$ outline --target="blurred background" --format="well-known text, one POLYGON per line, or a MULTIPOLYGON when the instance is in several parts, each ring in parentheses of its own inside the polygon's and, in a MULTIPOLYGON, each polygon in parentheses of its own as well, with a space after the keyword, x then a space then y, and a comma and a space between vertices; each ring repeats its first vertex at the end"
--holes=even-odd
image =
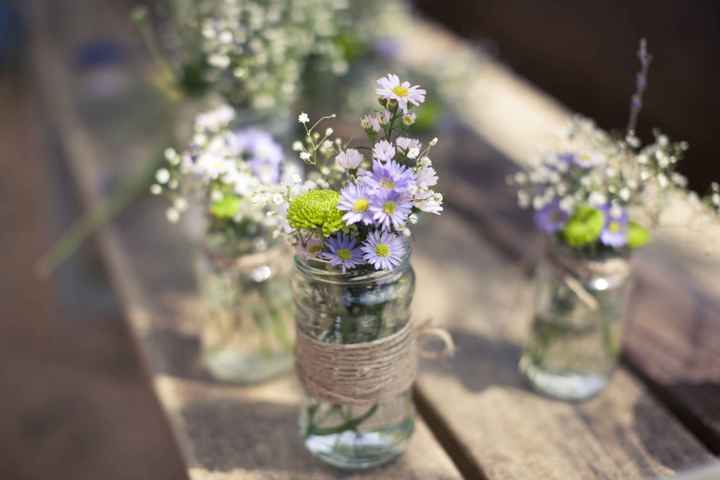
MULTIPOLYGON (((43 1, 55 3, 55 22, 83 29, 83 19, 61 18, 73 0, 0 0, 0 134, 4 172, 0 179, 0 243, 2 255, 0 360, 3 414, 0 420, 0 479, 68 478, 83 479, 184 478, 185 473, 171 434, 150 385, 93 241, 87 243, 49 279, 39 278, 32 265, 81 212, 74 185, 51 137, 46 136, 38 117, 39 101, 31 71, 42 73, 30 54, 34 31, 32 8, 43 1)), ((720 43, 720 2, 709 0, 686 2, 667 0, 580 2, 572 0, 535 1, 531 0, 415 0, 417 11, 468 39, 568 107, 596 119, 605 128, 624 128, 637 65, 635 50, 639 38, 646 36, 654 59, 639 133, 648 139, 650 126, 658 126, 673 138, 689 140, 691 149, 682 169, 693 187, 703 192, 710 180, 720 178, 715 137, 719 130, 715 117, 720 109, 720 64, 717 59, 720 43)), ((74 55, 74 69, 124 61, 128 50, 137 47, 137 39, 119 40, 116 31, 111 41, 101 36, 88 38, 74 55)), ((121 25, 127 25, 130 9, 137 3, 129 0, 94 0, 94 5, 121 25)))

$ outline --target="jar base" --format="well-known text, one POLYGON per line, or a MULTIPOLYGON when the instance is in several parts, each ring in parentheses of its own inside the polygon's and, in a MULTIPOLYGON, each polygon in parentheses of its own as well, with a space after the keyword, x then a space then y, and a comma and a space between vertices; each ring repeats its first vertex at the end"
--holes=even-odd
POLYGON ((594 373, 567 372, 561 373, 552 372, 539 367, 525 356, 520 362, 520 368, 534 390, 540 393, 556 399, 570 401, 580 401, 590 399, 605 389, 609 382, 609 375, 594 373))
POLYGON ((294 358, 292 351, 285 352, 245 354, 240 353, 236 350, 225 349, 205 354, 203 360, 205 366, 213 378, 227 382, 247 385, 260 383, 288 372, 292 369, 294 358))
POLYGON ((406 449, 414 430, 414 420, 410 419, 392 427, 365 432, 358 432, 346 431, 338 434, 322 435, 310 435, 305 438, 305 446, 312 455, 330 465, 345 470, 366 470, 386 464, 401 455, 406 449))

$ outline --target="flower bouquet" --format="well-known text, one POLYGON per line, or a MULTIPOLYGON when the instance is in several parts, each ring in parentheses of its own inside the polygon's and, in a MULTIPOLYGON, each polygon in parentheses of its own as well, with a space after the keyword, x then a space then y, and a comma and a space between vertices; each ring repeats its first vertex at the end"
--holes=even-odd
POLYGON ((549 239, 548 253, 537 270, 535 311, 530 339, 521 361, 521 368, 535 389, 561 399, 578 400, 592 397, 605 387, 618 360, 621 346, 622 323, 630 293, 632 267, 629 261, 633 251, 646 245, 650 238, 650 229, 657 227, 671 191, 687 195, 685 178, 675 171, 688 146, 685 142, 673 142, 656 130, 653 144, 642 145, 634 131, 647 81, 647 72, 651 60, 643 40, 639 53, 642 68, 637 78, 637 92, 633 95, 629 125, 624 136, 613 136, 595 126, 589 119, 575 118, 557 149, 546 155, 529 171, 516 173, 509 182, 517 187, 520 207, 533 209, 536 227, 549 239))
POLYGON ((218 93, 238 111, 250 111, 262 114, 288 110, 298 94, 301 75, 309 58, 318 59, 320 67, 340 75, 348 69, 338 41, 343 17, 349 6, 344 1, 326 0, 172 0, 166 13, 166 28, 156 33, 149 23, 147 9, 141 8, 135 11, 134 18, 139 25, 146 44, 161 68, 161 85, 175 97, 196 97, 211 92, 218 93))
POLYGON ((291 178, 299 182, 299 168, 285 161, 283 150, 268 133, 255 128, 233 129, 234 109, 225 105, 198 116, 195 121, 193 141, 187 148, 179 152, 171 148, 165 151, 166 162, 156 173, 151 192, 157 195, 163 194, 170 199, 171 205, 167 210, 168 221, 176 223, 189 212, 198 212, 205 222, 198 245, 197 269, 199 286, 207 305, 207 316, 201 319, 203 361, 208 370, 218 379, 242 383, 257 382, 289 369, 292 364, 292 301, 289 290, 289 251, 273 232, 278 228, 278 217, 272 215, 263 198, 268 196, 282 199, 283 185, 291 178))
POLYGON ((301 419, 302 436, 309 451, 326 462, 344 468, 357 469, 380 465, 403 452, 414 429, 414 413, 410 389, 416 373, 415 330, 409 311, 416 280, 411 265, 410 228, 421 212, 441 213, 443 196, 433 190, 438 178, 428 155, 437 138, 424 146, 420 140, 402 135, 413 124, 413 109, 425 100, 426 91, 392 75, 379 79, 377 93, 382 110, 364 116, 361 122, 371 145, 359 147, 335 137, 332 127, 322 131, 321 123, 335 116, 325 117, 311 125, 308 115, 300 113, 299 122, 306 128, 305 138, 293 145, 302 160, 313 170, 305 183, 286 186, 286 204, 278 207, 279 216, 286 220, 285 231, 296 250, 295 273, 292 282, 296 308, 296 370, 307 395, 301 419))

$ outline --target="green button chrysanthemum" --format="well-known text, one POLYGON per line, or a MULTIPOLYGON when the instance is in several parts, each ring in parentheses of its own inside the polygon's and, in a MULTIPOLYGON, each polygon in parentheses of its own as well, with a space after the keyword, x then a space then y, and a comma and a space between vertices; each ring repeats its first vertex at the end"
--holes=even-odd
POLYGON ((649 242, 650 238, 650 234, 648 230, 638 224, 634 222, 630 222, 628 226, 627 240, 629 248, 638 248, 643 246, 649 242))
POLYGON ((340 197, 338 192, 331 190, 322 190, 312 190, 296 198, 290 203, 287 214, 290 226, 296 229, 306 229, 310 230, 321 229, 324 236, 328 236, 344 227, 344 223, 342 219, 343 213, 337 207, 340 197))
POLYGON ((562 233, 566 243, 572 247, 578 248, 589 245, 598 240, 601 234, 605 221, 603 212, 597 209, 587 206, 579 206, 576 210, 572 217, 565 226, 562 233))
POLYGON ((213 203, 210 207, 210 212, 216 217, 220 219, 233 219, 240 209, 242 200, 236 196, 232 195, 224 195, 222 199, 213 203))

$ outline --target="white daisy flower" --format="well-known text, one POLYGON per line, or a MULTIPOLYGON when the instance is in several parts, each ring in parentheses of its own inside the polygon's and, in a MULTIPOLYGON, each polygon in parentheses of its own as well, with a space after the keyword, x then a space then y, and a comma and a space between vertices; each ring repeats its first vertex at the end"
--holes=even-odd
POLYGON ((398 76, 393 74, 390 74, 377 80, 378 87, 375 91, 379 97, 386 100, 396 100, 400 109, 404 113, 408 113, 408 103, 418 106, 425 101, 426 90, 417 85, 411 85, 408 81, 401 82, 398 76))
POLYGON ((394 158, 396 151, 392 144, 386 140, 382 140, 375 144, 373 151, 373 157, 378 160, 386 162, 394 158))
POLYGON ((420 169, 416 172, 416 182, 419 188, 428 188, 436 185, 438 181, 438 177, 434 168, 427 166, 420 169))
POLYGON ((306 112, 301 112, 298 116, 298 122, 302 124, 305 124, 309 122, 310 121, 309 117, 306 112))
POLYGON ((421 146, 421 142, 417 139, 410 138, 404 137, 398 137, 396 140, 396 144, 398 148, 404 151, 408 151, 413 148, 417 148, 419 150, 421 146))
POLYGON ((336 164, 340 167, 345 170, 349 170, 356 169, 360 165, 363 160, 363 156, 358 150, 354 149, 348 149, 341 152, 335 157, 336 164))

